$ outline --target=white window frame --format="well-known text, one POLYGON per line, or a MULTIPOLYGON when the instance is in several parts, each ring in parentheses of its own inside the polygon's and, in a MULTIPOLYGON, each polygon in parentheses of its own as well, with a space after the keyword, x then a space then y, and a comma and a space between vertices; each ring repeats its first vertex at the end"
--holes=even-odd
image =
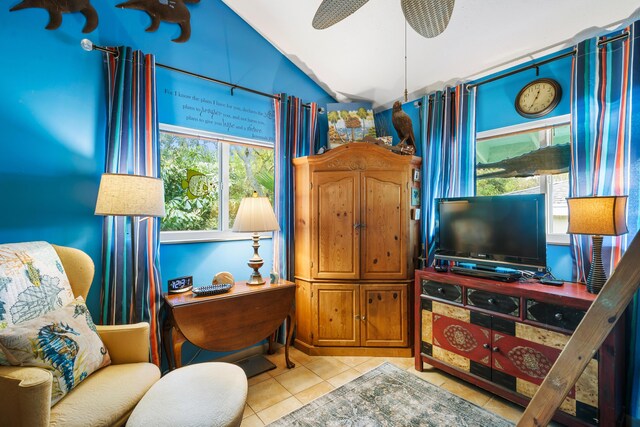
MULTIPOLYGON (((201 230, 167 231, 160 231, 160 244, 197 243, 203 242, 252 240, 252 233, 239 233, 228 230, 229 218, 228 209, 220 209, 220 225, 223 230, 201 230)), ((230 153, 230 144, 238 144, 260 148, 274 149, 273 144, 255 140, 210 132, 196 129, 160 123, 158 131, 177 134, 189 137, 203 138, 220 142, 220 164, 228 164, 230 153)), ((221 172, 219 177, 220 199, 221 206, 229 205, 229 188, 228 184, 229 172, 229 167, 220 167, 221 172)), ((272 239, 272 233, 260 233, 260 240, 272 239)))
MULTIPOLYGON (((539 129, 547 128, 547 141, 551 141, 551 127, 565 125, 570 125, 572 116, 568 114, 511 126, 484 131, 476 133, 476 140, 486 139, 509 135, 514 133, 529 132, 539 129)), ((569 245, 570 241, 569 235, 565 233, 552 233, 552 200, 549 199, 551 180, 547 180, 547 175, 540 175, 540 188, 544 189, 546 210, 546 243, 554 245, 569 245)))

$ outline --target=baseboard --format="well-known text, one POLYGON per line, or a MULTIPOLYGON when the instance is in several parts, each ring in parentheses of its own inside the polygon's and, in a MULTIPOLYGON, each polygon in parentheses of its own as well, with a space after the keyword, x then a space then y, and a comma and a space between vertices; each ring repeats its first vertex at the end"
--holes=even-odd
POLYGON ((316 346, 310 345, 296 339, 294 343, 294 347, 308 355, 315 356, 354 356, 377 357, 413 357, 413 347, 332 347, 316 346))

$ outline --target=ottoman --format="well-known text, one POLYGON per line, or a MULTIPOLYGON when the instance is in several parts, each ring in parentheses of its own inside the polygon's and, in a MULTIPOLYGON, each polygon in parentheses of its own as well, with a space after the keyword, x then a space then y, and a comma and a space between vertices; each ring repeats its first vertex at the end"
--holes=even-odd
POLYGON ((207 426, 215 427, 240 426, 247 396, 247 377, 242 369, 233 364, 217 362, 197 364, 179 368, 164 376, 149 389, 134 409, 127 423, 127 427, 143 427, 180 426, 184 427, 207 426))

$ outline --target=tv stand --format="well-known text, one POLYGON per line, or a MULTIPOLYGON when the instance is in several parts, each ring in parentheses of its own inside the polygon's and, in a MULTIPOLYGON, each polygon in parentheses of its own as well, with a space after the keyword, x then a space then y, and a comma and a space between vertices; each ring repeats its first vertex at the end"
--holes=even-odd
MULTIPOLYGON (((463 380, 520 405, 526 406, 594 300, 596 295, 588 293, 584 285, 566 282, 560 287, 548 287, 531 278, 511 283, 440 272, 429 269, 416 270, 414 304, 415 370, 423 371, 425 363, 463 380)), ((604 341, 555 415, 554 420, 569 427, 600 427, 619 426, 624 416, 623 406, 625 393, 625 360, 624 322, 620 321, 604 341)))
POLYGON ((501 272, 486 267, 482 268, 470 268, 455 266, 450 268, 453 273, 470 276, 484 278, 501 281, 510 282, 516 281, 522 277, 521 273, 511 272, 501 272))

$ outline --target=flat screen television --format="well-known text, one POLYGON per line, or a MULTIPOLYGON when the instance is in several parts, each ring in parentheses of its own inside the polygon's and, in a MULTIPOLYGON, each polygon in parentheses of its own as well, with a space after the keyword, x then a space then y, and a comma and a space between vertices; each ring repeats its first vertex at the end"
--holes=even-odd
POLYGON ((536 271, 543 271, 546 267, 546 239, 545 202, 543 193, 529 195, 468 197, 436 199, 436 259, 475 264, 479 267, 502 267, 536 271))

